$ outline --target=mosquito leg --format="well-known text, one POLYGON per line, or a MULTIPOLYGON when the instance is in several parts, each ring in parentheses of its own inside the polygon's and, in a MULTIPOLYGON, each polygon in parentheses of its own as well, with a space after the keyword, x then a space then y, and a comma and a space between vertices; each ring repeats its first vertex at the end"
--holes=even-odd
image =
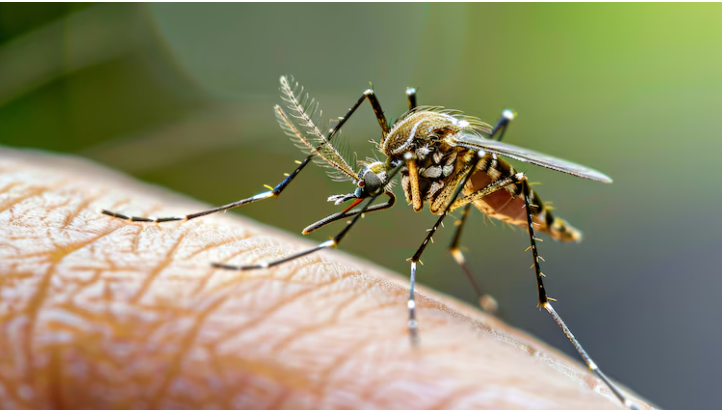
POLYGON ((416 96, 417 90, 412 87, 408 87, 406 91, 407 98, 409 109, 410 110, 412 110, 417 107, 417 103, 416 96))
POLYGON ((460 207, 465 205, 462 212, 462 216, 451 244, 448 250, 462 269, 473 286, 479 298, 479 304, 487 312, 494 313, 498 308, 498 304, 494 298, 490 295, 482 293, 480 288, 477 284, 473 277, 473 273, 466 263, 464 256, 459 247, 460 240, 462 232, 470 211, 471 206, 474 200, 480 199, 507 186, 517 183, 523 178, 523 174, 519 173, 510 177, 492 182, 483 188, 457 200, 449 206, 448 212, 451 212, 460 207))
POLYGON ((420 212, 423 208, 423 202, 421 197, 421 193, 419 185, 419 178, 418 167, 415 160, 413 159, 406 162, 410 187, 412 203, 412 207, 415 212, 420 212))
MULTIPOLYGON (((199 212, 180 216, 151 218, 134 216, 130 216, 107 210, 101 210, 102 213, 109 216, 134 222, 159 223, 178 221, 185 221, 222 211, 224 211, 266 199, 279 196, 283 191, 312 159, 314 154, 311 154, 304 159, 293 172, 286 177, 277 185, 268 191, 263 192, 248 198, 199 212)), ((372 90, 366 90, 362 96, 356 102, 329 133, 327 139, 329 141, 334 137, 345 123, 364 101, 368 99, 376 116, 382 131, 382 139, 385 138, 389 130, 388 123, 384 115, 379 102, 372 90)))
POLYGON ((464 255, 459 246, 462 232, 471 210, 471 202, 463 208, 460 219, 452 241, 449 247, 448 252, 452 255, 454 259, 460 266, 476 292, 480 306, 486 311, 490 313, 495 313, 498 309, 498 303, 491 295, 482 293, 481 289, 474 278, 473 274, 466 262, 464 255))
POLYGON ((384 191, 385 186, 388 184, 403 165, 403 161, 388 173, 386 182, 379 188, 379 192, 370 197, 369 201, 362 207, 348 225, 345 226, 344 229, 331 239, 322 243, 315 247, 292 255, 288 257, 270 262, 263 262, 258 264, 241 266, 216 263, 212 263, 212 267, 230 270, 250 270, 271 268, 329 247, 336 247, 343 239, 350 230, 362 216, 366 213, 373 203, 384 191))
MULTIPOLYGON (((410 291, 407 303, 409 314, 408 326, 410 338, 413 345, 418 345, 418 323, 416 317, 416 307, 414 295, 417 263, 420 262, 420 258, 429 242, 431 241, 434 234, 448 213, 448 209, 439 216, 439 217, 433 227, 429 230, 425 239, 414 255, 408 260, 411 262, 410 285, 410 291)), ((457 190, 456 194, 458 194, 460 190, 457 190)))
MULTIPOLYGON (((372 89, 367 89, 364 93, 363 97, 361 97, 353 109, 355 110, 363 101, 364 98, 369 99, 368 100, 371 105, 380 127, 382 130, 382 136, 381 141, 383 142, 389 132, 389 127, 388 122, 381 107, 379 102, 372 89)), ((351 111, 348 112, 347 117, 351 115, 351 111)))
MULTIPOLYGON (((423 207, 419 185, 419 181, 418 168, 415 161, 407 161, 408 177, 410 185, 410 189, 412 204, 412 206, 415 212, 420 212, 423 207)), ((409 110, 415 109, 417 105, 416 100, 416 89, 409 87, 406 92, 409 110)))
MULTIPOLYGON (((411 193, 413 208, 416 212, 420 212, 423 206, 420 194, 418 170, 415 161, 410 161, 407 165, 409 176, 408 176, 411 188, 411 193)), ((409 110, 411 110, 417 107, 416 98, 416 88, 408 87, 406 92, 409 110)))
POLYGON ((229 270, 249 270, 262 269, 274 267, 293 260, 310 254, 325 248, 336 247, 360 218, 363 213, 367 210, 377 197, 372 197, 361 210, 341 232, 331 239, 322 243, 315 247, 292 255, 288 257, 269 262, 264 262, 253 265, 248 265, 242 266, 213 263, 212 266, 218 268, 229 270))
MULTIPOLYGON (((360 212, 360 210, 353 210, 346 212, 339 212, 331 215, 310 225, 303 230, 303 235, 308 234, 324 226, 342 219, 354 216, 360 212)), ((387 202, 371 206, 363 212, 368 213, 378 211, 382 211, 391 208, 396 203, 396 198, 394 194, 386 190, 385 194, 390 197, 387 202)))
POLYGON ((515 114, 510 110, 507 109, 502 112, 502 116, 497 122, 490 134, 490 138, 494 138, 498 132, 499 135, 496 139, 500 142, 502 140, 510 122, 515 118, 515 114))
MULTIPOLYGON (((498 308, 498 302, 490 295, 482 293, 480 288, 474 278, 471 270, 467 264, 464 255, 459 246, 462 233, 471 210, 472 202, 470 199, 462 211, 461 218, 458 222, 458 225, 448 251, 460 266, 475 290, 479 299, 480 306, 486 311, 492 313, 496 312, 498 308)), ((497 140, 501 140, 505 133, 510 122, 514 117, 513 113, 509 110, 505 110, 490 134, 490 138, 494 138, 498 134, 497 140)), ((406 93, 413 91, 415 102, 415 90, 411 89, 406 93)), ((452 205, 452 211, 459 206, 452 205)))
POLYGON ((576 338, 552 306, 550 302, 556 300, 547 296, 543 283, 543 275, 539 263, 539 257, 536 244, 537 240, 534 233, 531 207, 533 206, 529 199, 531 190, 525 176, 521 181, 522 185, 522 192, 525 200, 525 204, 528 226, 528 231, 531 243, 530 248, 532 252, 533 260, 533 266, 535 270, 537 282, 538 299, 538 307, 542 307, 549 312, 574 346, 590 370, 601 379, 619 400, 629 409, 639 410, 639 407, 630 400, 624 394, 599 368, 584 349, 576 338))
MULTIPOLYGON (((459 186, 460 181, 466 181, 468 177, 478 171, 486 172, 486 169, 477 169, 478 159, 476 163, 466 162, 461 170, 454 174, 452 182, 447 182, 443 189, 430 204, 430 209, 432 213, 438 214, 441 209, 451 203, 455 204, 449 209, 452 211, 465 204, 476 199, 471 199, 467 197, 462 198, 466 201, 454 203, 447 200, 459 186)), ((511 111, 506 110, 493 129, 490 135, 491 138, 498 134, 502 137, 512 117, 511 111)), ((411 184, 411 190, 413 195, 413 181, 412 170, 409 168, 409 181, 411 184)), ((419 210, 421 209, 421 205, 419 205, 419 210)))
MULTIPOLYGON (((409 260, 411 262, 410 285, 410 291, 407 303, 409 314, 408 326, 410 338, 413 345, 418 344, 418 323, 416 317, 416 305, 414 296, 417 262, 420 262, 421 256, 438 228, 442 223, 443 219, 448 215, 450 206, 456 199, 469 179, 471 171, 463 179, 463 180, 457 187, 445 209, 440 215, 433 227, 429 230, 425 239, 415 253, 409 260)), ((477 154, 472 165, 471 169, 475 168, 481 157, 477 154)), ((413 162, 407 160, 407 164, 413 162)))
POLYGON ((449 208, 449 212, 452 212, 462 206, 467 205, 503 188, 518 182, 523 178, 525 178, 522 173, 512 174, 510 177, 501 179, 491 182, 484 187, 463 197, 458 199, 451 204, 449 208))
MULTIPOLYGON (((409 311, 409 320, 408 325, 411 339, 413 344, 417 344, 418 332, 418 325, 415 315, 414 286, 416 271, 416 263, 420 261, 421 256, 438 228, 442 223, 443 219, 450 213, 452 209, 458 208, 457 203, 465 199, 466 197, 457 200, 457 198, 470 177, 471 173, 470 171, 458 186, 445 209, 440 215, 433 227, 429 230, 425 239, 412 258, 408 259, 411 263, 411 276, 410 293, 408 305, 409 311)), ((506 186, 519 182, 524 175, 520 173, 504 179, 495 181, 480 190, 475 192, 479 198, 502 189, 506 186)), ((478 152, 471 169, 475 169, 481 157, 478 152)))

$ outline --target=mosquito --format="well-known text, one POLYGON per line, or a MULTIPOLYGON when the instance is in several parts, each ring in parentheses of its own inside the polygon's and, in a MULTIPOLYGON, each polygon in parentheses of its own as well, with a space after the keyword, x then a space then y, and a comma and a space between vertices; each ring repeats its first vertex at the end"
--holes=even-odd
MULTIPOLYGON (((410 259, 410 290, 408 300, 408 328, 412 344, 418 343, 418 326, 414 296, 417 267, 423 253, 448 214, 463 207, 449 251, 471 281, 478 295, 484 296, 474 280, 459 245, 463 229, 473 206, 489 217, 524 228, 528 233, 536 280, 539 308, 544 308, 562 329, 590 370, 605 383, 619 400, 629 409, 640 409, 600 369, 583 348, 551 304, 555 299, 548 296, 544 285, 538 249, 536 232, 542 232, 559 241, 580 241, 581 232, 562 219, 555 216, 531 187, 526 174, 515 170, 505 157, 540 166, 578 177, 611 184, 611 178, 596 170, 565 160, 509 144, 501 141, 515 113, 505 109, 494 127, 459 111, 435 106, 417 106, 415 88, 407 88, 406 94, 409 110, 390 125, 373 90, 369 88, 326 134, 319 129, 322 113, 318 103, 292 78, 281 76, 280 89, 284 107, 276 105, 274 111, 281 128, 308 156, 276 186, 251 197, 196 213, 169 217, 136 217, 105 210, 103 214, 133 222, 159 223, 189 220, 279 196, 310 162, 326 167, 331 178, 336 181, 354 183, 355 189, 349 193, 331 196, 327 199, 337 205, 352 201, 343 211, 332 214, 306 227, 303 235, 337 221, 352 218, 337 235, 313 248, 276 260, 241 266, 213 263, 214 268, 233 270, 250 270, 271 268, 326 248, 337 247, 364 214, 386 210, 395 205, 396 198, 392 191, 392 181, 399 172, 406 201, 419 213, 428 202, 430 212, 439 217, 415 253, 410 259), (336 137, 343 126, 366 99, 370 103, 381 130, 380 140, 374 142, 377 150, 386 159, 359 161, 358 171, 353 169, 342 148, 343 140, 336 137), (374 204, 377 198, 386 198, 384 203, 374 204)), ((488 309, 494 303, 486 303, 488 309)))

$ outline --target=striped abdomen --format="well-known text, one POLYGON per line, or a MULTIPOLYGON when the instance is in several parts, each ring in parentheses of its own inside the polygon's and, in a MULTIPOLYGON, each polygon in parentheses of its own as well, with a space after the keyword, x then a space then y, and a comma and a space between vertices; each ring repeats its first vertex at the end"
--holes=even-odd
MULTIPOLYGON (((482 212, 488 216, 510 224, 526 228, 528 224, 522 193, 522 188, 520 184, 514 184, 474 201, 474 205, 482 212)), ((579 241, 582 233, 562 219, 554 217, 547 206, 543 203, 535 191, 531 189, 530 201, 533 220, 535 224, 534 229, 545 233, 556 239, 563 241, 579 241)), ((509 163, 491 153, 486 153, 477 166, 476 170, 464 188, 464 194, 468 195, 483 188, 491 182, 512 176, 517 173, 509 163)))

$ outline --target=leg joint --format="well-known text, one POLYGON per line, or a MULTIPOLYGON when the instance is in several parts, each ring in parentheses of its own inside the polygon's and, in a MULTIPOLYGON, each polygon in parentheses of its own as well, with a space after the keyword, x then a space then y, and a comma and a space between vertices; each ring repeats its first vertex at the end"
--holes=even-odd
POLYGON ((449 249, 449 251, 452 256, 456 261, 458 264, 463 265, 465 262, 465 258, 463 254, 459 248, 457 247, 453 247, 449 249))

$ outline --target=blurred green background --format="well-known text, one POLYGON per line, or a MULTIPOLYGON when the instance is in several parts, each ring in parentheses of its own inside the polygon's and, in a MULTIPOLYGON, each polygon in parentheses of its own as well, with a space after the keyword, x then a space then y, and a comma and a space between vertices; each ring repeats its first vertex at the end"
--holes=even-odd
MULTIPOLYGON (((548 240, 541 245, 548 292, 559 300, 556 307, 603 370, 665 408, 705 409, 722 407, 718 390, 722 335, 718 310, 722 280, 717 252, 720 228, 717 164, 722 142, 718 117, 722 102, 722 30, 720 5, 570 5, 566 4, 394 5, 139 5, 1 4, 0 9, 0 143, 76 154, 218 206, 262 191, 262 184, 274 184, 303 157, 277 126, 271 107, 279 102, 278 77, 291 73, 320 101, 328 119, 343 115, 371 81, 389 118, 395 118, 405 111, 405 87, 418 87, 420 103, 458 108, 492 123, 507 106, 520 113, 504 140, 599 168, 616 179, 610 186, 522 164, 545 200, 553 200, 556 212, 586 233, 582 244, 559 244, 548 240)), ((571 346, 548 315, 535 310, 536 293, 525 234, 473 214, 463 240, 479 281, 501 302, 501 317, 573 355, 571 346)), ((389 212, 369 215, 343 244, 342 248, 407 276, 409 258, 435 219, 427 212, 415 214, 403 201, 389 212)), ((337 209, 325 198, 350 191, 351 186, 331 182, 322 170, 311 166, 279 199, 237 211, 262 222, 295 232, 337 209)), ((444 251, 453 230, 446 228, 425 255, 418 281, 473 303, 476 298, 461 271, 444 251)), ((342 133, 361 158, 374 154, 368 140, 380 135, 370 108, 364 104, 342 133)), ((331 227, 310 236, 320 242, 338 230, 331 227)))

